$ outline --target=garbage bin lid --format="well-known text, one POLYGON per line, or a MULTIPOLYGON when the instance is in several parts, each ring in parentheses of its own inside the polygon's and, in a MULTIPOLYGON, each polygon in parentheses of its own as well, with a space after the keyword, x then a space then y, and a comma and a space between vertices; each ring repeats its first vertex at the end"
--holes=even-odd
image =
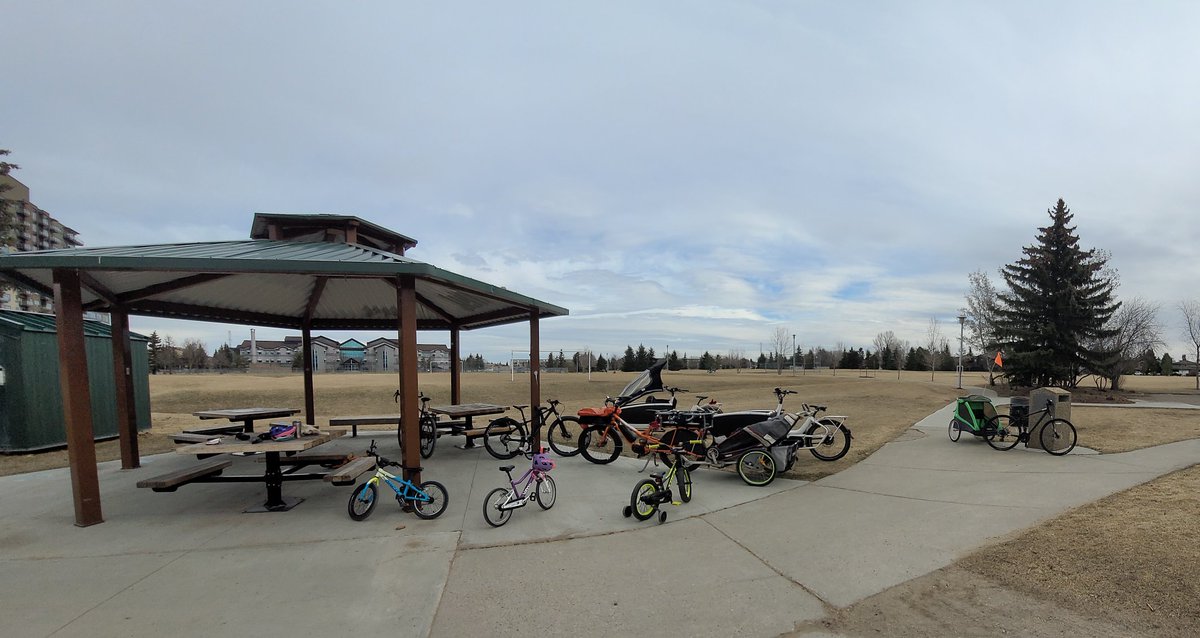
POLYGON ((1010 406, 1023 406, 1028 407, 1030 404, 1030 399, 1027 397, 1011 397, 1010 402, 1010 406))

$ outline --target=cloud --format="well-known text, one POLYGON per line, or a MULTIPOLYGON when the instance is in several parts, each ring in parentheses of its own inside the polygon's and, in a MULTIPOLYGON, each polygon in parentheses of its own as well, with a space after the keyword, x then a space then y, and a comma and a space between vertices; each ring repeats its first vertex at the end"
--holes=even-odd
MULTIPOLYGON (((217 1, 200 8, 151 2, 73 6, 28 2, 6 10, 9 100, 0 103, 5 139, 37 204, 76 230, 87 245, 244 239, 255 211, 351 213, 420 240, 409 256, 572 309, 572 316, 544 323, 544 339, 618 351, 642 341, 714 350, 752 349, 778 325, 788 325, 805 344, 866 344, 882 329, 917 341, 931 317, 953 318, 963 301, 969 271, 991 271, 1020 257, 1058 196, 1074 209, 1082 244, 1110 250, 1126 295, 1162 302, 1170 350, 1183 351, 1172 306, 1191 289, 1200 227, 1192 221, 1200 192, 1200 89, 1178 71, 1199 66, 1200 8, 1186 4, 1058 3, 1042 5, 931 4, 617 3, 517 7, 471 2, 469 8, 370 2, 335 11, 296 5, 283 15, 269 7, 217 1)), ((464 336, 464 344, 498 356, 528 337, 517 327, 464 336)), ((225 326, 179 327, 179 335, 204 332, 223 342, 225 326)))

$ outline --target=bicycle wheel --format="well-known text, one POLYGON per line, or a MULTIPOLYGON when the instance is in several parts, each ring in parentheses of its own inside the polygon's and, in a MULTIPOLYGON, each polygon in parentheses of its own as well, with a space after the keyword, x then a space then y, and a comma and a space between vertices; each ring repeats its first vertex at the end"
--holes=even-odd
POLYGON ((491 422, 486 428, 484 434, 484 441, 487 451, 496 458, 501 460, 513 458, 522 450, 526 440, 526 431, 522 424, 508 417, 501 417, 491 422))
POLYGON ((737 463, 737 471, 742 480, 752 486, 766 486, 774 480, 777 474, 777 469, 773 458, 766 450, 756 449, 742 454, 737 463))
POLYGON ((427 459, 431 457, 436 447, 437 437, 436 420, 430 415, 426 415, 421 418, 420 423, 420 448, 419 450, 421 458, 427 459))
POLYGON ((1077 434, 1073 425, 1068 420, 1055 418, 1050 420, 1041 430, 1040 439, 1043 449, 1053 455, 1064 455, 1072 451, 1077 442, 1077 434))
POLYGON ((442 514, 448 505, 448 494, 444 486, 435 481, 427 481, 420 484, 419 489, 429 497, 428 501, 417 498, 409 501, 413 511, 420 519, 433 519, 442 514))
POLYGON ((610 430, 608 425, 592 425, 582 431, 579 437, 579 449, 582 456, 590 462, 598 464, 608 464, 615 460, 620 454, 623 447, 622 441, 615 430, 610 430))
POLYGON ((961 435, 961 431, 958 427, 957 420, 952 419, 949 424, 948 435, 951 441, 956 442, 960 439, 961 435))
MULTIPOLYGON (((675 428, 664 433, 661 438, 662 443, 668 447, 680 447, 695 457, 683 456, 684 463, 683 467, 689 470, 693 470, 699 467, 700 463, 691 459, 703 458, 706 448, 704 441, 700 437, 699 432, 685 428, 675 428)), ((673 456, 668 452, 658 452, 660 462, 669 466, 673 461, 673 456)))
POLYGON ((535 485, 535 498, 539 506, 544 510, 550 509, 554 504, 556 500, 556 485, 553 478, 546 473, 535 485))
POLYGON ((635 487, 631 495, 631 501, 630 505, 633 515, 637 520, 642 521, 648 520, 658 510, 658 504, 645 502, 644 497, 654 494, 657 490, 657 486, 652 479, 642 479, 635 487))
POLYGON ((354 521, 362 521, 369 517, 375 507, 377 500, 377 487, 373 482, 369 481, 361 486, 353 490, 347 505, 348 514, 354 521))
POLYGON ((850 435, 844 426, 828 420, 822 420, 811 425, 805 432, 806 440, 811 442, 813 446, 810 450, 814 457, 824 461, 834 461, 843 457, 847 453, 850 446, 850 435))
POLYGON ((984 426, 984 436, 989 446, 1000 451, 1008 450, 1016 446, 1020 438, 1019 428, 1013 422, 1009 415, 998 414, 989 419, 984 426))
POLYGON ((577 445, 578 434, 582 429, 577 417, 569 416, 561 416, 550 425, 547 431, 546 438, 551 449, 560 456, 567 457, 579 454, 580 449, 577 445))
POLYGON ((509 490, 504 488, 496 488, 490 492, 485 499, 483 510, 485 520, 490 526, 499 527, 503 525, 511 518, 512 510, 501 510, 500 506, 507 502, 509 495, 509 490))
POLYGON ((680 500, 685 503, 690 502, 692 497, 692 479, 689 470, 685 467, 678 467, 676 474, 676 478, 678 485, 680 500))

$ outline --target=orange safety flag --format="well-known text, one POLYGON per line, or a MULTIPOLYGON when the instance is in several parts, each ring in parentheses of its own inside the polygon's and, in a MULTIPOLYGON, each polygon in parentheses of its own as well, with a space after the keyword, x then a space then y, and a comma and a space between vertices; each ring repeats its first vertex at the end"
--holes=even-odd
POLYGON ((997 366, 1003 367, 1002 351, 998 351, 995 357, 994 361, 997 366))

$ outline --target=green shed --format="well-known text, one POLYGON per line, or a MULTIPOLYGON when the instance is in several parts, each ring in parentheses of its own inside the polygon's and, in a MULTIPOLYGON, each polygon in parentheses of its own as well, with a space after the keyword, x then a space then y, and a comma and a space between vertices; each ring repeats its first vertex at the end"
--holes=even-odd
MULTIPOLYGON (((66 434, 60 389, 58 347, 54 315, 0 309, 0 453, 26 452, 65 446, 66 434)), ((84 328, 94 434, 97 440, 117 438, 118 433, 110 325, 85 319, 84 328)), ((134 412, 138 430, 148 430, 151 425, 148 379, 147 337, 131 333, 130 337, 134 396, 134 412)))

